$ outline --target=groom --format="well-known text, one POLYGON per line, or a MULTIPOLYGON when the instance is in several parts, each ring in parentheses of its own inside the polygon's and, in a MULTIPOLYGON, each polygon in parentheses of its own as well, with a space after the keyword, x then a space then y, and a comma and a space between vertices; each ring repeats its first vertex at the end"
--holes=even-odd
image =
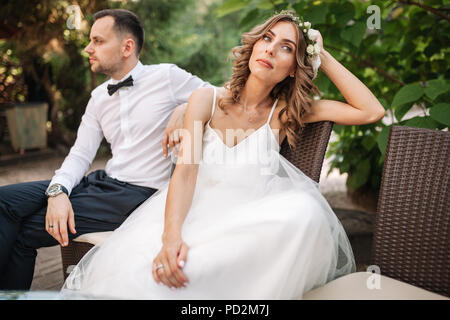
POLYGON ((76 141, 62 165, 55 173, 51 181, 41 181, 17 184, 0 187, 0 290, 27 290, 31 285, 38 248, 60 244, 66 246, 69 240, 84 233, 115 230, 133 210, 169 181, 172 163, 170 159, 163 156, 161 141, 166 141, 170 131, 183 121, 183 106, 175 107, 187 101, 194 88, 211 85, 172 64, 142 65, 138 57, 143 44, 144 32, 136 15, 126 10, 108 9, 96 13, 90 36, 90 43, 84 50, 88 53, 92 71, 106 74, 112 78, 93 90, 78 130, 76 141), (85 176, 104 136, 110 144, 113 156, 107 163, 105 170, 99 170, 85 176))

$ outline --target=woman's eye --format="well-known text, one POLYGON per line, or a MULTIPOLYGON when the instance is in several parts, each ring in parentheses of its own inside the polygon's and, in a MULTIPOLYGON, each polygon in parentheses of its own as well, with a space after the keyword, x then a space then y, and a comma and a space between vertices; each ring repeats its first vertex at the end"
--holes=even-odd
POLYGON ((265 35, 263 37, 264 40, 268 41, 272 40, 271 39, 269 36, 265 35))
POLYGON ((288 52, 292 52, 292 48, 289 46, 283 46, 283 49, 287 51, 288 52))

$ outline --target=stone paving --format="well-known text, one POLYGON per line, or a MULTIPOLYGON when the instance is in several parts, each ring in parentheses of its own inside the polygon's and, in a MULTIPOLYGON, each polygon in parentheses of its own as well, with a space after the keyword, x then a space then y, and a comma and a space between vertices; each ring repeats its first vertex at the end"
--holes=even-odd
MULTIPOLYGON (((339 174, 338 170, 334 169, 327 178, 326 174, 330 166, 330 159, 325 159, 323 167, 319 186, 322 193, 335 211, 348 233, 352 233, 352 229, 367 229, 365 234, 370 238, 371 232, 372 219, 374 214, 373 210, 365 208, 353 203, 347 196, 345 184, 346 178, 346 174, 339 174), (368 216, 371 221, 367 221, 368 216)), ((65 157, 52 157, 44 160, 20 162, 14 165, 0 166, 0 186, 16 183, 50 179, 56 169, 58 169, 65 157)), ((59 245, 52 247, 39 249, 32 286, 30 290, 59 290, 63 283, 63 279, 60 249, 59 245)), ((89 172, 99 169, 103 169, 106 163, 106 159, 95 159, 89 172)), ((358 270, 365 270, 367 264, 358 264, 358 270)), ((367 248, 370 243, 366 247, 358 250, 370 253, 367 248)), ((332 134, 331 141, 336 138, 332 134)))

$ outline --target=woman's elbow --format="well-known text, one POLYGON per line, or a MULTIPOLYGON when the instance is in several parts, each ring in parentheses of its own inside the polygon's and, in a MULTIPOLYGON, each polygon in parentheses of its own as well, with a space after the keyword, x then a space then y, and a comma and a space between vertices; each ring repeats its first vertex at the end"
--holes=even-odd
POLYGON ((378 106, 374 108, 374 110, 368 118, 369 118, 369 123, 374 123, 379 121, 385 117, 386 111, 382 105, 380 103, 378 106))
POLYGON ((378 121, 384 118, 386 114, 386 111, 382 105, 380 105, 378 117, 376 118, 378 118, 377 121, 378 121))

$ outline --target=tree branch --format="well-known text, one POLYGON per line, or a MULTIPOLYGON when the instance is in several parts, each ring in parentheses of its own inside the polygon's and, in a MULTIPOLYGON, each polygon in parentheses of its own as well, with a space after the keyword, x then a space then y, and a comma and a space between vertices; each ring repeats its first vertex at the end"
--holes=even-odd
POLYGON ((450 17, 448 16, 436 9, 420 3, 413 1, 407 0, 409 1, 402 0, 398 1, 403 4, 412 5, 418 6, 419 7, 423 9, 441 17, 447 20, 448 21, 450 21, 450 17))

